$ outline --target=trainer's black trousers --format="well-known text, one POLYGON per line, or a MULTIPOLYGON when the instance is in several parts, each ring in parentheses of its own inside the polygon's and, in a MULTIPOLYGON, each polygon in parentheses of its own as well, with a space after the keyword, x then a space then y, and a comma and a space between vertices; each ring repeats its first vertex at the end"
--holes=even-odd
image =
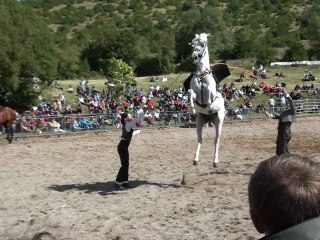
POLYGON ((276 155, 289 154, 290 154, 288 148, 288 144, 291 139, 291 130, 290 128, 292 123, 290 122, 280 122, 278 126, 278 133, 276 145, 276 155))
POLYGON ((119 156, 120 156, 121 166, 117 175, 116 182, 121 183, 126 182, 128 181, 129 171, 129 153, 128 149, 130 144, 130 141, 125 140, 121 140, 117 148, 119 156))

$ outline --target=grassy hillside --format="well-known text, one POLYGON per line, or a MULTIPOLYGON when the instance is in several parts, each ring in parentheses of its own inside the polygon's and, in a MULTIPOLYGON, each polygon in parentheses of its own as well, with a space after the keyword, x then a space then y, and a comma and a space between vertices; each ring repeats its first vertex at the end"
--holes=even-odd
MULTIPOLYGON (((211 59, 231 59, 254 58, 266 63, 278 60, 292 61, 318 59, 320 55, 320 50, 317 43, 320 33, 314 30, 320 28, 318 1, 300 0, 272 1, 253 1, 249 0, 233 1, 217 0, 213 1, 165 0, 115 0, 111 1, 97 0, 54 0, 50 1, 34 0, 26 0, 21 3, 32 6, 46 21, 57 37, 56 41, 58 46, 61 50, 58 77, 60 79, 80 77, 85 72, 89 77, 98 76, 101 72, 101 66, 97 65, 94 59, 105 60, 107 53, 91 58, 89 57, 97 52, 90 52, 89 46, 94 47, 104 41, 109 42, 108 38, 99 39, 99 43, 94 42, 100 34, 110 35, 106 30, 114 31, 127 30, 132 32, 136 38, 137 57, 131 64, 137 74, 141 76, 153 74, 157 71, 162 74, 181 71, 173 68, 177 66, 181 69, 188 69, 186 60, 189 49, 188 43, 195 33, 206 32, 213 33, 209 48, 211 59), (144 63, 148 63, 148 67, 143 69, 144 63), (153 72, 147 72, 151 67, 153 72), (91 53, 83 56, 84 52, 91 53)), ((109 45, 106 53, 113 52, 109 45)))

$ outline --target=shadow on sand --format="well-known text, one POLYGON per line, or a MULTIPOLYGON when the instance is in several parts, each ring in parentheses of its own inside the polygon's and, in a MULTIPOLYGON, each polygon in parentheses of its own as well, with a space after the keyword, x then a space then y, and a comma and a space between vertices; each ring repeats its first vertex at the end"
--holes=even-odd
POLYGON ((89 183, 72 184, 62 185, 54 185, 47 187, 50 189, 60 192, 62 192, 70 190, 76 190, 91 194, 92 193, 97 193, 104 196, 107 195, 112 195, 117 194, 121 192, 129 191, 142 185, 149 185, 156 186, 161 188, 178 187, 180 186, 177 184, 165 184, 153 182, 151 182, 144 180, 134 180, 129 183, 133 187, 124 191, 116 191, 114 181, 103 182, 89 183))

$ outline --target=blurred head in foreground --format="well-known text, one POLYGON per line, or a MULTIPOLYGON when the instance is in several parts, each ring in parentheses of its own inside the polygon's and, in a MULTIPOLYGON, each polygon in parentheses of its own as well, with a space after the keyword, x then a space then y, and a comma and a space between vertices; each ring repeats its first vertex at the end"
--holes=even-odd
POLYGON ((298 155, 282 155, 280 156, 275 156, 261 162, 250 179, 248 189, 250 213, 252 221, 258 232, 268 235, 273 234, 308 220, 320 216, 320 167, 319 163, 307 157, 303 157, 298 155))

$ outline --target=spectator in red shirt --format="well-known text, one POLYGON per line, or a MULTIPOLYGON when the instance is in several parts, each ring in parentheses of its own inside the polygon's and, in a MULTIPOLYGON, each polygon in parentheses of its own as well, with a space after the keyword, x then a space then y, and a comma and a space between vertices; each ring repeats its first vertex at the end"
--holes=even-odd
POLYGON ((154 101, 150 98, 149 97, 146 103, 146 104, 148 107, 153 109, 154 105, 154 101))
POLYGON ((130 104, 126 101, 124 101, 122 105, 124 109, 128 109, 129 105, 130 104))

